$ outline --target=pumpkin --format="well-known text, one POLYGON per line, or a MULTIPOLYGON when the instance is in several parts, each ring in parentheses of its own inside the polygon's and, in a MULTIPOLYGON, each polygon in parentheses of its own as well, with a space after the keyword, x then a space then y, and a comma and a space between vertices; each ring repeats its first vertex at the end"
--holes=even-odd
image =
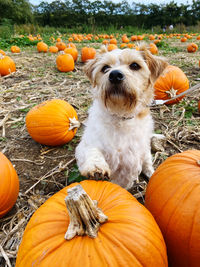
POLYGON ((117 41, 116 38, 111 38, 113 39, 110 39, 109 43, 112 44, 113 44, 117 45, 117 41))
POLYGON ((49 48, 49 52, 52 53, 57 53, 58 52, 58 48, 55 46, 50 46, 49 48))
POLYGON ((150 179, 147 187, 145 199, 145 205, 153 215, 157 222, 163 234, 166 243, 168 254, 169 266, 174 267, 199 267, 200 259, 200 211, 199 207, 200 199, 200 150, 189 150, 174 155, 165 160, 156 170, 150 179))
POLYGON ((67 102, 63 100, 57 99, 46 101, 34 107, 30 110, 26 116, 26 124, 27 130, 32 138, 37 142, 46 145, 55 146, 64 144, 70 141, 74 136, 76 134, 77 128, 80 124, 79 125, 77 114, 74 108, 67 102))
POLYGON ((149 51, 153 54, 158 54, 158 49, 155 43, 150 43, 149 46, 149 51))
POLYGON ((5 57, 6 53, 2 50, 0 48, 0 54, 4 55, 5 57))
POLYGON ((108 266, 119 267, 123 266, 130 267, 150 267, 148 266, 159 267, 168 266, 167 261, 166 250, 162 235, 150 212, 132 196, 129 192, 117 185, 106 181, 100 181, 84 180, 80 184, 76 183, 66 187, 48 199, 34 214, 28 223, 23 236, 18 252, 16 263, 16 267, 41 266, 58 267, 62 266, 79 267, 80 265, 86 267, 101 267, 108 266))
MULTIPOLYGON (((189 81, 187 77, 181 69, 175 66, 171 65, 167 66, 163 72, 154 83, 154 89, 155 99, 159 99, 166 100, 172 98, 177 95, 183 92, 189 88, 189 81)), ((168 102, 165 104, 172 104, 177 103, 185 96, 182 96, 178 98, 168 102)))
POLYGON ((198 49, 198 45, 194 43, 190 43, 189 45, 188 43, 187 50, 190 54, 191 53, 196 52, 198 49))
POLYGON ((20 48, 17 46, 11 46, 11 52, 14 53, 20 53, 20 48))
POLYGON ((187 40, 187 38, 186 37, 182 37, 181 40, 181 42, 186 42, 187 40))
POLYGON ((64 51, 65 47, 66 49, 66 44, 63 42, 57 42, 56 44, 56 48, 57 47, 59 51, 64 51))
POLYGON ((39 53, 42 52, 46 53, 48 50, 48 45, 45 43, 41 41, 42 42, 38 42, 37 45, 37 49, 39 53))
POLYGON ((110 44, 107 46, 107 50, 110 51, 114 50, 118 48, 117 45, 113 44, 110 44))
POLYGON ((0 75, 3 76, 4 76, 16 71, 16 69, 15 62, 8 56, 3 56, 0 52, 0 75))
POLYGON ((0 152, 0 218, 2 217, 12 208, 16 201, 19 193, 19 181, 18 176, 12 164, 4 154, 0 152))
POLYGON ((73 43, 68 43, 66 46, 66 48, 71 47, 76 48, 76 45, 73 43))
POLYGON ((57 56, 56 61, 57 69, 62 72, 66 72, 73 71, 74 69, 75 63, 74 65, 74 60, 72 56, 73 55, 67 54, 61 54, 57 56))
POLYGON ((73 58, 76 63, 78 56, 78 50, 76 48, 72 47, 67 47, 67 49, 66 47, 64 51, 66 54, 70 54, 73 58))
POLYGON ((83 47, 81 50, 81 58, 82 62, 86 62, 87 60, 95 58, 96 54, 96 50, 92 47, 83 47))

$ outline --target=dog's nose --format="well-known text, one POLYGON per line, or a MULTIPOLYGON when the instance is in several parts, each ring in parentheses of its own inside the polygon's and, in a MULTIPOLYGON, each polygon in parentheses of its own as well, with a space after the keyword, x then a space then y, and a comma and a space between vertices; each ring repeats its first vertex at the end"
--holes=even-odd
POLYGON ((109 81, 112 83, 116 84, 122 82, 125 78, 124 74, 119 70, 114 70, 110 72, 109 77, 109 81))

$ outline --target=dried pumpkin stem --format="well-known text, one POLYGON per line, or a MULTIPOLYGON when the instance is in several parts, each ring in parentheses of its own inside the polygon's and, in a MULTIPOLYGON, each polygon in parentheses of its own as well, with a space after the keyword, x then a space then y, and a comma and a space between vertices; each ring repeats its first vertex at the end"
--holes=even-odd
POLYGON ((176 94, 178 90, 176 90, 173 88, 172 88, 168 91, 165 92, 170 96, 168 97, 172 98, 176 97, 177 94, 176 94))
POLYGON ((87 235, 92 238, 96 238, 101 223, 107 222, 108 217, 103 213, 101 209, 97 207, 97 201, 91 199, 84 190, 80 184, 76 186, 71 188, 67 190, 68 195, 65 199, 65 201, 68 211, 70 219, 69 227, 65 235, 65 240, 69 240, 78 235, 87 235))
POLYGON ((69 131, 75 128, 76 128, 80 127, 80 123, 75 117, 73 118, 69 118, 70 123, 69 130, 69 131))

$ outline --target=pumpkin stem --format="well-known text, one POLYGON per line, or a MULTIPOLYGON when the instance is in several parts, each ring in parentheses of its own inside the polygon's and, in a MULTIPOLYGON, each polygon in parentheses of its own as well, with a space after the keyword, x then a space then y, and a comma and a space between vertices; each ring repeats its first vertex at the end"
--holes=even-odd
POLYGON ((106 222, 108 218, 102 211, 101 209, 97 207, 97 201, 91 199, 84 190, 81 185, 77 185, 67 190, 68 196, 64 199, 69 213, 70 221, 67 232, 66 231, 65 238, 66 240, 70 240, 77 235, 87 235, 92 238, 97 237, 97 234, 100 227, 100 224, 106 222))
POLYGON ((168 91, 165 92, 170 96, 168 97, 172 98, 176 97, 176 94, 178 90, 176 90, 173 88, 172 88, 168 91))
POLYGON ((75 117, 73 118, 69 118, 70 123, 69 130, 69 131, 75 128, 76 128, 80 127, 80 123, 75 117))

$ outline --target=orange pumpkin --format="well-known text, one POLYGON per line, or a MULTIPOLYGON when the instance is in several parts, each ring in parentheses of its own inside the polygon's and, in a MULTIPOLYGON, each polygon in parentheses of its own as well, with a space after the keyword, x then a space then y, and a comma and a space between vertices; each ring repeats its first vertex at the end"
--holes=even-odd
POLYGON ((42 42, 38 42, 37 45, 37 49, 39 53, 42 52, 46 53, 48 50, 48 45, 45 43, 41 41, 42 42))
POLYGON ((67 47, 67 49, 66 47, 64 51, 66 54, 70 54, 73 58, 76 63, 78 56, 78 50, 76 48, 72 47, 67 47))
POLYGON ((19 191, 19 180, 16 172, 12 164, 3 153, 0 152, 0 218, 4 216, 11 209, 15 203, 17 199, 19 191))
POLYGON ((20 48, 17 46, 11 46, 11 52, 14 53, 20 53, 20 48))
POLYGON ((3 76, 4 76, 16 71, 16 69, 15 62, 8 56, 3 56, 0 52, 0 75, 3 76))
POLYGON ((159 166, 151 177, 147 187, 145 199, 145 205, 153 215, 157 222, 163 234, 166 243, 168 254, 169 266, 174 267, 199 267, 200 259, 200 211, 199 207, 200 199, 200 150, 189 150, 170 157, 159 166))
POLYGON ((56 48, 57 47, 59 51, 64 51, 65 47, 66 49, 66 44, 63 42, 57 42, 56 44, 56 48))
POLYGON ((37 142, 46 145, 55 146, 64 144, 70 141, 74 136, 76 134, 77 128, 79 125, 77 114, 74 108, 67 102, 63 100, 57 99, 46 101, 36 106, 29 111, 26 117, 26 124, 27 130, 32 138, 37 142))
POLYGON ((81 50, 81 58, 82 62, 86 62, 87 60, 95 58, 96 54, 96 50, 92 47, 83 47, 81 50))
POLYGON ((110 44, 107 46, 107 50, 110 51, 114 50, 118 48, 117 45, 113 44, 110 44))
MULTIPOLYGON (((87 267, 91 266, 98 267, 103 267, 107 266, 120 267, 124 266, 129 267, 168 267, 165 244, 161 233, 150 212, 133 197, 129 192, 117 185, 104 181, 93 181, 87 180, 80 183, 76 183, 66 187, 48 199, 34 214, 28 223, 24 233, 22 241, 19 248, 16 263, 16 267, 33 266, 38 266, 42 267, 49 266, 57 267, 64 266, 77 267, 82 266, 87 267), (107 222, 101 224, 98 232, 97 237, 92 238, 86 235, 80 236, 76 236, 70 240, 64 239, 66 231, 68 230, 70 218, 64 200, 67 194, 67 189, 73 189, 71 188, 80 184, 92 200, 97 200, 98 206, 108 218, 107 222)), ((97 220, 93 218, 94 228, 97 220)))
POLYGON ((111 38, 113 39, 110 39, 109 43, 112 44, 113 44, 117 45, 117 41, 116 38, 111 38))
POLYGON ((55 46, 50 46, 49 48, 49 52, 52 53, 57 53, 58 52, 58 48, 55 46))
POLYGON ((6 53, 2 50, 0 48, 0 54, 4 55, 5 57, 6 53))
POLYGON ((198 45, 194 43, 190 43, 189 45, 188 43, 187 50, 190 54, 191 53, 196 52, 198 49, 198 45))
POLYGON ((62 72, 66 72, 73 71, 74 69, 75 63, 74 65, 74 60, 72 56, 73 55, 67 54, 61 54, 57 56, 56 61, 57 69, 62 72))
POLYGON ((76 45, 73 43, 68 43, 66 46, 67 48, 70 47, 76 48, 76 45))
POLYGON ((186 42, 187 40, 187 38, 186 37, 182 37, 181 40, 181 42, 186 42))
POLYGON ((158 54, 158 49, 155 43, 150 43, 149 46, 149 51, 153 54, 158 54))
MULTIPOLYGON (((154 89, 155 99, 159 99, 166 100, 171 98, 183 92, 189 88, 189 81, 187 77, 181 69, 175 66, 171 65, 167 66, 163 72, 158 78, 154 84, 154 89)), ((174 100, 168 102, 165 104, 172 104, 177 103, 185 96, 182 96, 174 100)))

